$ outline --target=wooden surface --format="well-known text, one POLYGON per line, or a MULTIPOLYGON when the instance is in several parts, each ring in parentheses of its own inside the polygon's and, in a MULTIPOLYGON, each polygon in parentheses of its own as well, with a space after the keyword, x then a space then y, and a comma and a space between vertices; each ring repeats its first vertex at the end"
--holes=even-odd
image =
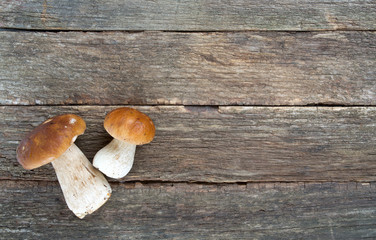
POLYGON ((176 33, 154 32, 131 33, 117 32, 86 33, 78 32, 47 33, 33 32, 7 32, 0 32, 0 76, 2 87, 0 91, 0 103, 8 105, 61 104, 166 104, 201 105, 299 105, 322 104, 359 105, 376 105, 376 61, 376 36, 375 32, 320 32, 308 33, 264 32, 208 33, 176 33))
POLYGON ((86 1, 82 0, 33 0, 25 1, 18 0, 14 1, 0 1, 0 26, 6 28, 31 29, 80 30, 159 30, 182 31, 223 31, 246 30, 291 30, 295 31, 304 30, 376 30, 376 2, 372 0, 321 0, 317 1, 307 0, 296 1, 292 0, 275 1, 271 0, 259 1, 228 0, 224 1, 208 0, 204 2, 191 0, 183 0, 177 1, 173 0, 155 1, 133 0, 86 1))
POLYGON ((61 239, 204 239, 357 239, 376 239, 375 198, 376 189, 374 184, 340 183, 325 183, 307 184, 301 183, 207 185, 182 183, 174 184, 142 184, 137 182, 132 184, 113 184, 113 195, 105 206, 83 220, 76 218, 65 206, 60 187, 57 183, 1 181, 0 187, 7 190, 0 193, 0 199, 3 211, 0 212, 0 225, 7 223, 1 230, 2 238, 34 239, 50 237, 61 239))
MULTIPOLYGON (((154 121, 157 129, 155 138, 152 143, 137 148, 135 164, 129 175, 122 180, 129 181, 168 181, 179 182, 194 181, 198 182, 313 181, 376 181, 376 107, 227 107, 194 107, 174 106, 138 107, 136 108, 148 114, 154 121)), ((4 179, 20 180, 24 179, 56 181, 55 173, 51 166, 45 167, 26 172, 14 159, 15 150, 19 140, 41 122, 51 116, 67 113, 73 113, 81 116, 87 123, 86 133, 78 138, 77 143, 91 161, 96 152, 112 140, 103 127, 103 120, 107 112, 117 107, 114 106, 44 107, 38 106, 18 107, 1 107, 0 117, 3 121, 0 126, 7 141, 1 142, 0 149, 3 157, 0 161, 0 176, 4 179)))
POLYGON ((72 0, 14 1, 0 1, 0 124, 0 239, 271 239, 376 239, 376 34, 376 4, 375 0, 281 1, 170 1, 112 0, 104 2, 72 0), (26 171, 16 162, 15 153, 19 141, 31 130, 46 119, 57 114, 74 113, 83 117, 87 123, 87 130, 76 142, 90 160, 98 150, 112 139, 101 126, 106 113, 115 108, 129 104, 150 115, 156 125, 156 137, 152 143, 137 148, 135 164, 129 175, 120 180, 109 179, 114 192, 109 202, 92 215, 80 221, 68 210, 51 164, 32 171, 26 171))

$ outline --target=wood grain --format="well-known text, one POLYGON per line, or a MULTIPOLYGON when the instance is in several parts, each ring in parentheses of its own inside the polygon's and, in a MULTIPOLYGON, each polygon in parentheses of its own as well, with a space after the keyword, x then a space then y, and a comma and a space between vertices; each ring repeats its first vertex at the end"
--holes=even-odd
MULTIPOLYGON (((139 110, 148 114, 153 120, 156 126, 156 137, 152 143, 137 148, 134 167, 123 181, 166 181, 181 182, 188 181, 211 182, 308 181, 376 181, 376 107, 220 107, 156 106, 152 107, 136 106, 139 110)), ((15 150, 20 140, 31 130, 49 117, 59 114, 72 113, 80 115, 87 123, 87 129, 84 135, 78 137, 76 142, 91 161, 95 153, 112 139, 105 131, 102 124, 105 114, 117 106, 67 106, 63 107, 51 106, 9 106, 0 108, 0 179, 42 180, 56 181, 55 173, 50 165, 31 171, 24 170, 15 159, 15 150)))
POLYGON ((105 104, 144 104, 225 105, 307 105, 311 104, 376 105, 376 32, 304 32, 300 33, 270 32, 204 33, 177 33, 155 32, 130 33, 118 32, 85 33, 81 32, 42 33, 28 32, 14 32, 2 31, 0 35, 0 104, 6 105, 105 104))
POLYGON ((376 30, 376 2, 372 0, 358 0, 341 1, 332 0, 320 1, 305 0, 297 1, 291 0, 275 1, 271 0, 261 1, 246 1, 242 0, 230 1, 207 0, 206 2, 190 0, 177 1, 173 0, 155 1, 130 0, 89 1, 79 0, 31 0, 27 1, 0 1, 0 26, 4 28, 31 29, 80 30, 159 30, 182 31, 272 30, 291 30, 296 31, 305 30, 376 30))
POLYGON ((0 181, 0 200, 1 204, 0 219, 0 236, 5 239, 50 239, 51 237, 60 239, 224 239, 376 239, 376 212, 375 208, 376 192, 375 184, 338 183, 286 184, 208 185, 192 184, 119 184, 112 184, 114 192, 111 198, 101 209, 82 220, 75 217, 66 206, 58 183, 0 181))

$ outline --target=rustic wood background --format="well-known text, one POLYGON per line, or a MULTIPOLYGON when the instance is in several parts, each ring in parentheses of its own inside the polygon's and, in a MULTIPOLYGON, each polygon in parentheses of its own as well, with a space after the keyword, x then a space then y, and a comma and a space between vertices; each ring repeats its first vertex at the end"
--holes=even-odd
POLYGON ((376 0, 350 0, 216 1, 170 0, 156 1, 134 0, 85 1, 80 0, 0 0, 0 156, 0 239, 376 239, 376 0), (114 194, 105 206, 83 220, 76 218, 66 206, 52 166, 48 165, 32 171, 26 171, 16 162, 15 151, 20 140, 30 131, 46 119, 57 114, 74 113, 83 117, 87 123, 86 133, 78 138, 77 144, 91 160, 95 153, 112 139, 102 127, 104 117, 110 110, 123 105, 130 105, 150 115, 156 124, 157 132, 153 143, 138 147, 134 166, 129 175, 120 180, 110 179, 114 194))

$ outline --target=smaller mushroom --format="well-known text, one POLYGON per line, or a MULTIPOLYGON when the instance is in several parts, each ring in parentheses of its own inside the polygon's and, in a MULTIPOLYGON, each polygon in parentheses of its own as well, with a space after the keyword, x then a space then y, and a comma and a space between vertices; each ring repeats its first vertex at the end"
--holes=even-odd
POLYGON ((151 119, 143 113, 131 108, 123 107, 114 110, 108 113, 104 121, 104 127, 109 134, 114 138, 111 142, 99 151, 96 154, 93 161, 93 165, 110 178, 121 178, 128 174, 132 167, 134 160, 136 145, 141 145, 149 143, 153 140, 155 133, 155 127, 151 119))
POLYGON ((22 140, 17 149, 17 158, 19 162, 24 168, 29 170, 37 168, 51 162, 54 168, 66 202, 69 208, 77 217, 82 218, 98 209, 108 200, 111 194, 111 187, 103 175, 96 169, 95 169, 82 152, 74 143, 78 135, 83 134, 86 128, 86 124, 82 118, 73 114, 65 114, 47 120, 37 127, 22 140))

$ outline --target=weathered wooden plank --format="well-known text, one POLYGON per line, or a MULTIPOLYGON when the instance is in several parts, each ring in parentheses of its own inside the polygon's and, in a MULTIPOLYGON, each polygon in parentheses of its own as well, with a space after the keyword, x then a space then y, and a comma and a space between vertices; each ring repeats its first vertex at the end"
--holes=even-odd
POLYGON ((171 104, 198 105, 298 105, 315 104, 376 105, 376 32, 340 32, 296 33, 274 32, 202 33, 177 33, 155 32, 131 33, 93 33, 71 32, 52 33, 12 32, 0 32, 0 104, 22 104, 26 105, 41 104, 171 104))
POLYGON ((295 31, 304 30, 376 30, 376 2, 372 0, 342 0, 338 1, 334 0, 318 1, 307 0, 297 1, 292 0, 276 1, 271 0, 263 1, 223 1, 209 0, 204 2, 191 0, 176 1, 172 0, 156 1, 130 0, 89 1, 79 0, 31 0, 27 1, 0 1, 0 27, 24 29, 91 30, 176 30, 180 31, 257 30, 291 30, 295 31))
MULTIPOLYGON (((138 148, 133 169, 124 181, 180 181, 225 182, 280 181, 376 181, 376 107, 370 107, 199 107, 167 106, 144 107, 137 106, 138 109, 150 115, 156 126, 156 137, 152 143, 138 148)), ((112 139, 101 126, 106 113, 116 107, 112 106, 68 106, 64 107, 30 106, 0 107, 0 158, 0 179, 56 180, 54 171, 51 166, 31 171, 24 170, 15 160, 15 150, 20 140, 32 129, 50 116, 65 113, 74 113, 83 117, 87 123, 87 132, 78 138, 77 144, 90 159, 101 148, 112 139)))
POLYGON ((83 220, 76 218, 66 207, 60 188, 57 183, 33 182, 16 182, 0 181, 0 200, 1 204, 0 219, 0 231, 2 239, 132 239, 364 239, 376 239, 376 210, 375 206, 376 194, 375 183, 363 185, 354 183, 280 184, 214 185, 186 184, 113 184, 113 195, 103 207, 83 220))

